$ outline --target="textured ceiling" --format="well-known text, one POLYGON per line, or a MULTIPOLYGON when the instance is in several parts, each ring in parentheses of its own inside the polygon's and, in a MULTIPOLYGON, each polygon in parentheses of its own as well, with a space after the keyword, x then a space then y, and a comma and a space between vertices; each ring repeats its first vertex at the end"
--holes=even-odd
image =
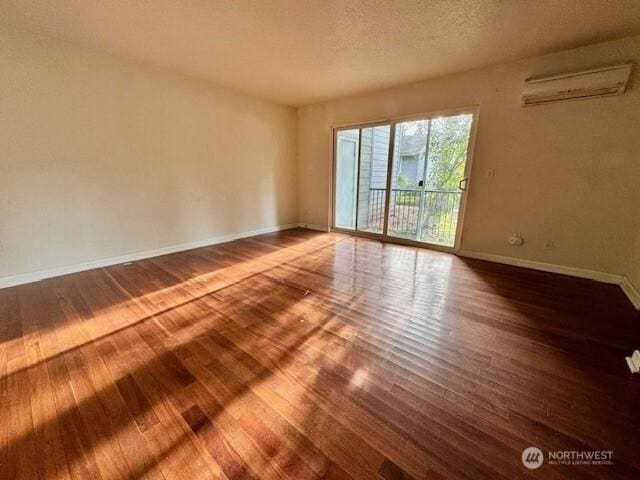
POLYGON ((0 24, 6 24, 169 68, 277 102, 297 106, 454 72, 640 33, 640 0, 319 0, 0 0, 0 24))

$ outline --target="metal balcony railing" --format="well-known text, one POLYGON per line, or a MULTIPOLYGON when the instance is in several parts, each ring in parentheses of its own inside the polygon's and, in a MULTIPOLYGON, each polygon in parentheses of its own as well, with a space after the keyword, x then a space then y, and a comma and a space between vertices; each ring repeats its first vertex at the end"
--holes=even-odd
MULTIPOLYGON (((454 243, 461 195, 461 191, 449 191, 410 189, 395 189, 391 189, 390 212, 388 230, 389 234, 431 243, 453 246, 454 243), (421 195, 425 195, 421 209, 420 200, 421 195)), ((368 210, 368 224, 366 230, 378 232, 382 232, 384 220, 384 209, 386 189, 375 188, 370 190, 370 194, 368 210)))

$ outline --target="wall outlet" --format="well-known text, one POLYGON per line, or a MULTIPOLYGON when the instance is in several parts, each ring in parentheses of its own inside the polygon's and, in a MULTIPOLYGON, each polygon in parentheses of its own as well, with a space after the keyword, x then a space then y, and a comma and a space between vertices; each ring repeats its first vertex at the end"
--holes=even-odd
POLYGON ((509 244, 515 246, 522 246, 524 242, 524 240, 519 232, 514 232, 509 239, 509 244))
POLYGON ((631 356, 626 358, 627 363, 632 373, 640 373, 640 351, 636 350, 635 350, 631 356))
POLYGON ((554 242, 551 240, 546 240, 544 244, 544 248, 548 250, 550 250, 554 248, 554 242))
POLYGON ((495 175, 495 169, 491 168, 486 171, 486 177, 489 178, 493 178, 495 175))

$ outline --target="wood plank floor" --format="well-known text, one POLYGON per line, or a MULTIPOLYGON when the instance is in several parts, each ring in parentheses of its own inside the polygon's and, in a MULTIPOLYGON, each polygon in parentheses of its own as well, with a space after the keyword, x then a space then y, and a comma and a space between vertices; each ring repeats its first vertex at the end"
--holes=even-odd
POLYGON ((640 381, 628 373, 623 356, 640 345, 640 319, 618 287, 456 257, 451 255, 342 235, 292 230, 0 290, 0 479, 118 479, 129 478, 192 479, 491 479, 546 478, 597 479, 640 478, 639 431, 640 381), (613 450, 613 465, 547 465, 530 471, 521 464, 521 452, 530 445, 549 450, 613 450))

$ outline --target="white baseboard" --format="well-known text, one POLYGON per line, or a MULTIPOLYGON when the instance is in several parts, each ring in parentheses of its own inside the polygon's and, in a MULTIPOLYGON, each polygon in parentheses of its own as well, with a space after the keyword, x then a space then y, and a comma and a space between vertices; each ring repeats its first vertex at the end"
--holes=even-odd
POLYGON ((327 227, 324 227, 317 225, 305 223, 298 223, 298 227, 307 229, 312 230, 324 232, 328 232, 331 230, 327 227))
MULTIPOLYGON (((34 282, 44 279, 144 259, 228 242, 249 237, 298 227, 325 232, 330 230, 325 227, 303 223, 296 223, 269 227, 227 235, 146 251, 61 267, 0 278, 0 289, 34 282)), ((464 250, 460 250, 456 254, 460 256, 555 273, 594 280, 606 283, 619 285, 635 307, 640 310, 640 293, 625 276, 603 272, 504 256, 464 250)))
POLYGON ((164 247, 157 249, 119 256, 66 266, 0 278, 0 289, 35 282, 44 279, 98 268, 160 256, 212 245, 224 243, 244 238, 298 227, 297 223, 270 227, 215 237, 198 241, 164 247))
POLYGON ((594 280, 606 283, 617 284, 621 284, 625 276, 615 274, 554 264, 491 254, 465 250, 457 251, 457 255, 472 258, 510 265, 548 272, 561 274, 594 280))
POLYGON ((615 274, 554 264, 491 254, 464 250, 459 250, 456 255, 465 257, 489 261, 504 264, 537 270, 593 280, 606 283, 619 285, 632 303, 638 309, 640 309, 640 294, 632 285, 624 275, 615 274))
POLYGON ((640 311, 640 293, 629 280, 626 276, 620 286, 629 299, 636 308, 640 311))

